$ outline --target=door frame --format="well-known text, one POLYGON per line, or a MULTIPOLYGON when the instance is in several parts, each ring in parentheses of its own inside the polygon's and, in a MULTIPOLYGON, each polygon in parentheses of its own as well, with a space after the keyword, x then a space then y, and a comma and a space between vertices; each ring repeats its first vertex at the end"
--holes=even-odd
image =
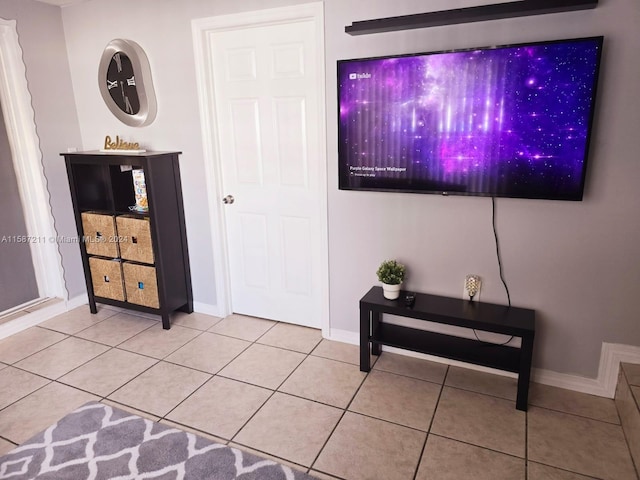
POLYGON ((192 20, 192 29, 200 111, 210 224, 213 248, 217 315, 223 317, 232 313, 229 263, 228 258, 227 233, 222 202, 223 190, 219 142, 215 126, 217 122, 216 113, 212 53, 209 48, 209 39, 214 33, 253 27, 283 24, 309 20, 314 21, 317 62, 319 103, 318 107, 321 117, 318 123, 318 137, 321 151, 317 153, 322 163, 320 170, 320 207, 322 271, 318 272, 320 280, 322 305, 320 315, 323 336, 328 337, 330 328, 329 309, 328 234, 327 201, 326 112, 324 49, 324 9, 322 1, 299 5, 217 16, 192 20))
POLYGON ((68 301, 68 293, 65 289, 62 263, 57 241, 46 178, 44 174, 43 157, 39 147, 39 139, 37 134, 31 96, 28 87, 22 49, 19 42, 15 20, 0 19, 0 99, 15 172, 28 236, 38 240, 29 242, 38 290, 40 298, 47 297, 58 297, 68 301))

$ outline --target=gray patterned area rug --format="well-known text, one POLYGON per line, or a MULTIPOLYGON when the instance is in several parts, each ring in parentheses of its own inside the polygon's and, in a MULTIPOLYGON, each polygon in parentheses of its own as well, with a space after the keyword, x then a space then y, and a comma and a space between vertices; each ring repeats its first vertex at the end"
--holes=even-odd
POLYGON ((0 479, 23 480, 29 479, 46 480, 136 480, 140 479, 169 480, 224 480, 231 479, 254 480, 313 480, 310 476, 293 470, 288 467, 197 436, 193 434, 152 421, 97 402, 90 402, 64 417, 56 423, 0 458, 0 479))

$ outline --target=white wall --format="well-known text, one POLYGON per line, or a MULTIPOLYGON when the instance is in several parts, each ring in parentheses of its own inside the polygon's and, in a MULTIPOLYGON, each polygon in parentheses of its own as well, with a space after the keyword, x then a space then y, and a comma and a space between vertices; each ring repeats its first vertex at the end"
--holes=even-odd
MULTIPOLYGON (((449 49, 605 34, 604 62, 585 200, 580 203, 507 199, 497 200, 497 220, 505 272, 514 305, 536 309, 538 324, 533 366, 556 371, 595 377, 602 341, 640 345, 640 332, 634 291, 640 283, 640 256, 635 247, 640 239, 640 197, 637 190, 640 168, 633 139, 640 127, 640 98, 635 94, 640 67, 636 54, 640 48, 639 10, 633 0, 608 0, 595 10, 351 37, 341 34, 341 28, 355 20, 396 15, 410 1, 379 2, 363 14, 361 2, 327 1, 327 39, 329 190, 330 226, 331 326, 353 331, 358 307, 354 300, 376 280, 373 273, 381 259, 394 257, 406 262, 410 270, 408 288, 459 297, 466 273, 479 273, 484 279, 482 300, 506 304, 506 296, 499 279, 491 223, 491 200, 480 198, 350 192, 337 190, 337 152, 335 60, 345 58, 449 49)), ((445 1, 428 3, 435 10, 458 6, 445 1)), ((426 10, 416 7, 412 13, 426 10)))
MULTIPOLYGON (((640 129, 640 98, 635 94, 640 71, 637 53, 640 49, 640 12, 633 0, 607 0, 595 10, 353 37, 343 31, 352 21, 471 5, 471 1, 377 0, 325 0, 326 46, 331 328, 358 332, 358 300, 375 281, 375 270, 382 259, 394 257, 406 262, 410 270, 409 289, 459 297, 465 273, 478 273, 484 278, 482 300, 503 303, 507 300, 498 277, 491 223, 491 204, 488 198, 447 197, 426 195, 350 192, 337 190, 336 74, 335 63, 337 59, 596 35, 606 35, 600 93, 585 201, 576 203, 568 202, 498 199, 498 223, 505 272, 515 305, 538 310, 538 330, 534 358, 535 367, 595 377, 602 341, 640 345, 635 290, 640 283, 640 255, 635 248, 640 242, 640 198, 635 187, 640 174, 634 139, 640 129)), ((207 304, 216 304, 211 242, 190 21, 195 18, 305 2, 290 0, 249 1, 221 0, 95 0, 61 9, 84 150, 99 148, 106 134, 129 137, 154 150, 182 150, 181 165, 195 301, 207 304), (158 102, 158 117, 152 125, 138 129, 124 126, 104 107, 97 86, 98 63, 104 46, 115 37, 137 41, 149 56, 158 102)))
MULTIPOLYGON (((203 304, 213 305, 217 304, 213 267, 213 248, 211 242, 202 142, 195 72, 191 20, 236 11, 258 9, 267 2, 253 1, 242 2, 226 1, 121 0, 95 1, 63 8, 62 12, 82 137, 83 149, 90 150, 101 148, 105 135, 118 136, 137 141, 148 150, 178 150, 183 152, 180 158, 188 242, 190 251, 194 301, 203 304), (99 93, 97 79, 98 65, 103 49, 114 38, 125 38, 137 42, 145 51, 149 59, 158 105, 157 119, 150 125, 142 128, 128 127, 116 119, 106 108, 99 93), (126 12, 115 16, 113 12, 126 12)), ((289 3, 283 0, 268 3, 278 6, 289 3)))

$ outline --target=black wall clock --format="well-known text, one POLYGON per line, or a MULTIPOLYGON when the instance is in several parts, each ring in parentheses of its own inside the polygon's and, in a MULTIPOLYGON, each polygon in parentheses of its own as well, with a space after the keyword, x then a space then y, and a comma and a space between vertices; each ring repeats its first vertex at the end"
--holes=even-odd
POLYGON ((104 101, 111 112, 124 123, 131 126, 146 126, 154 121, 157 111, 157 105, 151 77, 151 72, 146 54, 138 44, 132 41, 123 39, 115 39, 110 42, 105 49, 100 60, 98 76, 99 88, 104 101))

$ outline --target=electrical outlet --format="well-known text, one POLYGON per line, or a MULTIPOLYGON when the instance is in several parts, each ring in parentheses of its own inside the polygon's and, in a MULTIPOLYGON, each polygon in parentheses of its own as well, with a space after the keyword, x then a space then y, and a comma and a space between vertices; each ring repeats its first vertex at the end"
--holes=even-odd
POLYGON ((462 298, 466 300, 470 300, 469 289, 475 289, 476 291, 473 297, 473 301, 480 301, 481 288, 482 284, 482 280, 480 276, 475 274, 470 274, 465 277, 463 285, 463 289, 462 298))

